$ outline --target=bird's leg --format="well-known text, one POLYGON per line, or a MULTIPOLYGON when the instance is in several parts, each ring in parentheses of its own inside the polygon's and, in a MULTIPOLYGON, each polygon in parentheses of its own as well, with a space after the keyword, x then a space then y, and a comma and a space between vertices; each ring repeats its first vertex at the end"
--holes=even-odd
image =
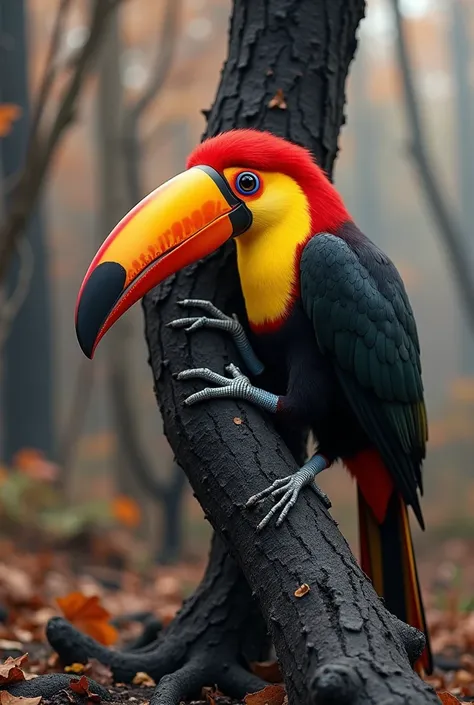
POLYGON ((209 301, 198 299, 186 299, 178 302, 178 304, 184 307, 194 307, 202 310, 205 315, 175 319, 167 324, 170 327, 177 329, 184 329, 189 332, 204 328, 224 331, 231 335, 244 363, 251 375, 256 376, 262 373, 264 366, 255 354, 252 348, 244 329, 238 320, 236 313, 229 317, 221 311, 209 301))
POLYGON ((218 374, 207 368, 199 368, 184 370, 176 375, 178 380, 201 379, 217 386, 213 388, 208 387, 187 397, 184 402, 188 406, 205 400, 224 398, 248 401, 272 413, 277 411, 279 397, 273 394, 252 385, 249 379, 233 363, 225 367, 231 378, 218 374))
POLYGON ((277 480, 270 486, 250 498, 247 503, 250 508, 270 495, 275 498, 280 497, 278 501, 266 515, 257 527, 258 531, 264 528, 275 514, 280 513, 276 522, 276 526, 280 526, 290 510, 296 502, 300 491, 305 485, 310 485, 327 508, 331 508, 331 502, 327 496, 313 481, 317 475, 329 466, 328 460, 323 456, 319 454, 315 454, 302 468, 292 475, 277 480))

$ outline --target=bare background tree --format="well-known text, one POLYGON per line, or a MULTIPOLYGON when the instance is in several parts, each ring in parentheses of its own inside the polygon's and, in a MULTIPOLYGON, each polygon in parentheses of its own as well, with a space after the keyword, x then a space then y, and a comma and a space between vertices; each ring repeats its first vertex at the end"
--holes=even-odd
MULTIPOLYGON (((2 433, 3 457, 9 464, 17 452, 26 447, 37 448, 51 458, 55 447, 53 398, 54 392, 51 305, 49 266, 45 238, 46 227, 43 204, 38 201, 25 221, 26 229, 19 232, 14 245, 16 256, 8 269, 8 275, 4 281, 4 299, 0 311, 0 327, 2 362, 2 409, 9 411, 3 416, 2 433)), ((2 40, 0 51, 1 92, 0 101, 20 106, 21 113, 15 129, 0 142, 4 207, 4 215, 0 228, 4 229, 14 205, 14 187, 21 173, 28 147, 31 123, 38 123, 41 96, 35 108, 36 114, 31 115, 28 80, 28 47, 26 37, 25 8, 23 0, 13 3, 3 0, 0 4, 0 29, 2 40)), ((63 5, 58 12, 58 27, 62 25, 63 5)))
MULTIPOLYGON (((150 80, 141 95, 126 108, 120 66, 122 52, 119 9, 111 16, 100 58, 97 110, 97 145, 100 203, 97 247, 121 218, 145 195, 140 186, 140 158, 139 121, 146 109, 158 95, 170 68, 176 36, 176 21, 180 3, 169 0, 166 5, 155 61, 150 72, 150 80)), ((159 473, 163 473, 163 460, 157 457, 153 463, 149 459, 152 454, 144 446, 137 423, 136 395, 132 391, 133 358, 130 343, 132 332, 129 319, 125 317, 115 326, 107 340, 107 367, 111 416, 116 430, 117 442, 114 465, 117 473, 116 485, 119 492, 136 498, 142 509, 146 524, 148 541, 156 545, 156 507, 161 507, 162 523, 162 538, 157 553, 158 560, 165 562, 176 560, 181 552, 181 504, 186 483, 185 475, 175 463, 168 471, 169 479, 160 478, 159 473)))
MULTIPOLYGON (((391 0, 396 25, 396 47, 403 87, 405 109, 410 135, 409 150, 418 173, 421 185, 436 227, 441 238, 454 274, 454 279, 472 331, 474 334, 474 279, 472 265, 472 256, 467 245, 467 235, 462 232, 460 223, 465 221, 456 216, 445 195, 445 189, 438 176, 439 172, 434 165, 428 147, 419 107, 419 101, 405 35, 406 31, 400 7, 400 0, 391 0)), ((462 12, 456 5, 462 5, 462 0, 453 0, 453 12, 462 12)), ((465 149, 469 150, 469 140, 465 149)), ((464 94, 467 86, 463 90, 464 94)))

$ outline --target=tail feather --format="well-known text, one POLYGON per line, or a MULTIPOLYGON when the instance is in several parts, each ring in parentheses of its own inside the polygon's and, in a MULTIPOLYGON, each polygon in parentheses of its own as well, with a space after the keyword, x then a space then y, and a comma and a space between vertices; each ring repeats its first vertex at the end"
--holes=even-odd
POLYGON ((407 509, 401 497, 395 491, 390 499, 383 524, 378 522, 360 490, 358 488, 359 529, 361 560, 361 567, 370 578, 377 593, 384 598, 386 607, 400 619, 424 632, 426 639, 426 647, 415 667, 419 670, 421 666, 428 674, 432 672, 432 658, 414 553, 407 509))

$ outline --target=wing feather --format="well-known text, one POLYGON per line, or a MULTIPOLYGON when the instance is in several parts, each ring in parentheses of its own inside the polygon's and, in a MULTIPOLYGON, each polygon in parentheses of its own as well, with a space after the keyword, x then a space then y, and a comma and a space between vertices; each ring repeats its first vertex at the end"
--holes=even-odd
POLYGON ((422 491, 421 464, 424 457, 427 437, 427 425, 422 383, 419 341, 413 314, 403 283, 393 263, 372 243, 362 235, 354 246, 339 236, 323 233, 312 238, 304 248, 300 264, 301 295, 305 312, 312 321, 319 346, 324 353, 332 357, 336 373, 348 401, 368 436, 380 453, 396 484, 407 503, 412 505, 419 520, 423 525, 417 490, 422 491))

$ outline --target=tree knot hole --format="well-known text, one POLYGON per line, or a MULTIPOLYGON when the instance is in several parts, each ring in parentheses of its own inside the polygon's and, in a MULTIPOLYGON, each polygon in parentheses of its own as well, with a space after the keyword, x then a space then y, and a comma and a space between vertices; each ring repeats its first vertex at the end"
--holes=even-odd
POLYGON ((326 664, 317 669, 311 684, 312 698, 313 702, 318 705, 349 705, 355 701, 359 687, 359 679, 354 670, 349 664, 339 663, 334 663, 330 664, 326 664))

